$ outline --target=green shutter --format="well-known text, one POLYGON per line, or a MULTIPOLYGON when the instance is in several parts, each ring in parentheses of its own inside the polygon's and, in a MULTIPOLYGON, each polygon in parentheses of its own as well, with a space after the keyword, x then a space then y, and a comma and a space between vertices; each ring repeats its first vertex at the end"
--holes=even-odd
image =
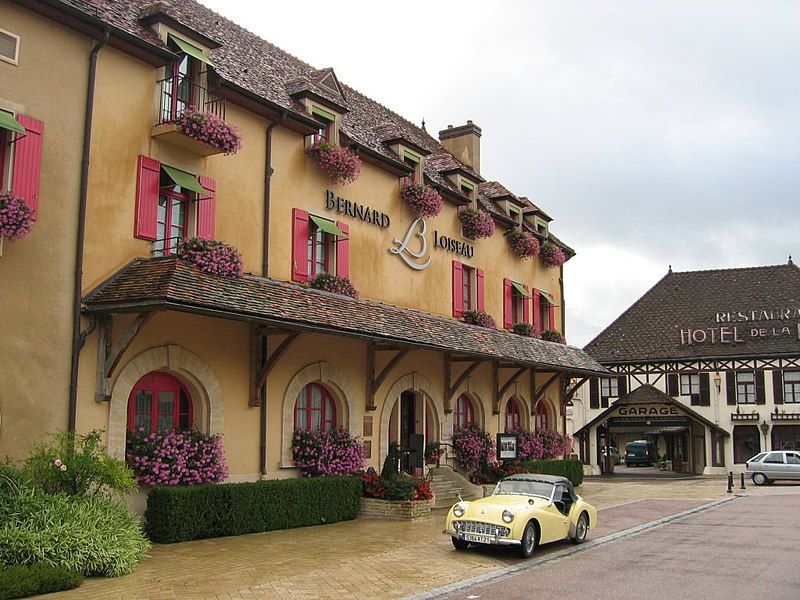
POLYGON ((166 165, 162 165, 163 170, 174 183, 185 189, 193 191, 204 196, 208 195, 208 191, 200 184, 196 176, 176 168, 170 167, 166 165))
POLYGON ((6 129, 19 134, 24 135, 27 133, 25 128, 15 119, 12 113, 4 110, 0 110, 0 128, 6 129))
POLYGON ((326 233, 339 237, 346 238, 346 235, 333 221, 309 214, 309 218, 316 224, 318 228, 326 233))
POLYGON ((214 68, 214 64, 199 48, 188 42, 172 34, 169 34, 169 38, 179 47, 182 52, 214 68))

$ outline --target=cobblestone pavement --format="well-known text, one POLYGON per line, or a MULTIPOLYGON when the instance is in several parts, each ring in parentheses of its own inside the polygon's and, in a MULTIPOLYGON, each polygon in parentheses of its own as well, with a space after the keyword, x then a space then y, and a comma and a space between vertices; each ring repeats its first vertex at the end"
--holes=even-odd
MULTIPOLYGON (((445 511, 437 510, 426 520, 413 523, 359 519, 348 522, 291 530, 154 546, 135 573, 115 579, 89 578, 78 589, 47 595, 48 600, 90 599, 151 600, 174 599, 202 600, 263 599, 400 599, 502 569, 519 562, 512 552, 498 548, 455 552, 448 537, 441 534, 445 511)), ((598 527, 589 534, 592 540, 728 497, 725 478, 648 479, 598 476, 587 478, 577 491, 600 510, 598 527)), ((737 481, 734 494, 800 493, 800 486, 777 484, 769 487, 740 489, 737 481)), ((559 551, 560 543, 542 551, 559 551)))

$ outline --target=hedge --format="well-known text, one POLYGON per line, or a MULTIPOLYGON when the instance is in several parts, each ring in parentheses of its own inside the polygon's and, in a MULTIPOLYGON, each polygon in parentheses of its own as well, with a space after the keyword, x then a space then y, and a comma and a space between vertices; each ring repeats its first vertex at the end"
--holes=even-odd
POLYGON ((578 459, 543 459, 541 460, 528 461, 521 463, 527 472, 563 476, 569 479, 575 488, 583 482, 583 463, 578 459))
POLYGON ((72 589, 79 586, 83 580, 83 575, 66 568, 42 563, 37 563, 29 566, 17 565, 6 565, 0 564, 0 600, 8 600, 72 589))
POLYGON ((260 481, 256 482, 186 486, 167 486, 154 488, 148 493, 145 532, 154 543, 170 543, 225 536, 230 536, 323 524, 354 519, 358 514, 362 492, 361 482, 357 477, 343 476, 260 481))

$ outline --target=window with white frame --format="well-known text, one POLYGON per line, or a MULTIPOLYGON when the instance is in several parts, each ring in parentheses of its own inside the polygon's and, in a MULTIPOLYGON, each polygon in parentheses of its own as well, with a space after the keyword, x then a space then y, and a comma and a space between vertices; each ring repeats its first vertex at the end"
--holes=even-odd
POLYGON ((784 371, 783 376, 784 403, 800 403, 800 371, 784 371))
POLYGON ((756 404, 756 391, 755 374, 752 372, 736 372, 736 399, 738 404, 756 404))

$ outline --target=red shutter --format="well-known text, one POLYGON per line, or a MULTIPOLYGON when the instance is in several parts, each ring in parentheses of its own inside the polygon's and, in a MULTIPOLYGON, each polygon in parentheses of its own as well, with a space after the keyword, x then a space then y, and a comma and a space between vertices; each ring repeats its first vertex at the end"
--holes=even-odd
POLYGON ((503 327, 509 329, 513 327, 514 318, 512 311, 513 307, 512 302, 512 297, 513 291, 511 279, 504 278, 503 283, 503 327))
POLYGON ((477 307, 477 311, 484 311, 484 271, 481 269, 476 269, 476 291, 477 307))
MULTIPOLYGON (((530 299, 526 296, 522 298, 523 308, 523 322, 530 325, 530 299)), ((527 285, 523 285, 523 289, 527 292, 529 292, 529 289, 527 285)))
POLYGON ((203 196, 198 196, 197 201, 197 237, 215 239, 216 188, 216 181, 207 177, 201 176, 197 179, 201 185, 209 192, 203 196))
POLYGON ((337 222, 337 226, 343 233, 347 234, 347 237, 339 237, 336 241, 337 246, 336 253, 336 275, 340 277, 349 278, 349 226, 342 222, 337 222))
POLYGON ((309 281, 308 264, 309 213, 300 209, 293 209, 293 228, 292 251, 292 280, 300 282, 309 281))
POLYGON ((457 261, 453 261, 452 266, 452 292, 453 316, 458 317, 462 317, 464 312, 463 295, 463 265, 457 261))
POLYGON ((160 170, 160 161, 141 155, 138 158, 136 199, 134 236, 143 239, 155 241, 157 233, 157 218, 160 170))
POLYGON ((26 135, 17 134, 15 144, 11 189, 12 193, 22 198, 32 210, 35 220, 38 216, 39 192, 44 123, 25 115, 17 115, 17 120, 27 131, 26 135))
POLYGON ((541 316, 540 305, 541 299, 539 290, 535 289, 533 291, 533 304, 534 316, 533 323, 535 328, 541 332, 542 330, 541 316))
POLYGON ((558 330, 558 329, 555 322, 555 305, 551 304, 549 306, 549 328, 552 330, 558 330))

